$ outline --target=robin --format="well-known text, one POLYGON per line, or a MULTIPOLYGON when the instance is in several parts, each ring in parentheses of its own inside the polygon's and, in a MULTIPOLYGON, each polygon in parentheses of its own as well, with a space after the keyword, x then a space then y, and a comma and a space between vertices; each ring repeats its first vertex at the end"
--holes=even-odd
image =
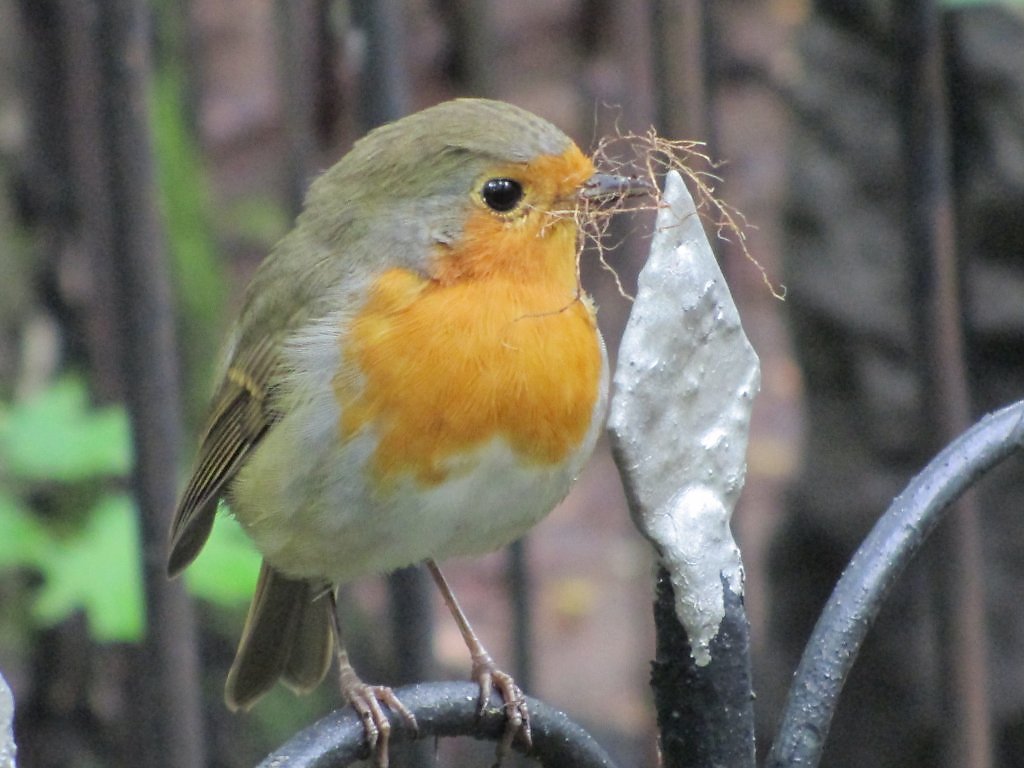
POLYGON ((591 160, 560 130, 525 110, 495 100, 464 99, 446 102, 372 131, 312 184, 297 223, 256 271, 233 329, 195 464, 172 524, 168 572, 176 576, 198 555, 210 532, 222 498, 264 557, 258 582, 226 686, 226 703, 232 710, 249 708, 279 680, 300 693, 319 684, 336 655, 343 695, 362 717, 378 763, 386 765, 389 724, 384 704, 415 726, 415 719, 388 687, 362 683, 347 657, 334 599, 339 584, 425 562, 469 646, 481 708, 495 687, 506 702, 509 743, 518 730, 529 739, 529 719, 523 695, 510 676, 499 670, 468 624, 435 560, 492 551, 520 537, 565 497, 596 443, 606 403, 608 364, 593 305, 578 283, 576 205, 648 191, 641 180, 597 173, 591 160))

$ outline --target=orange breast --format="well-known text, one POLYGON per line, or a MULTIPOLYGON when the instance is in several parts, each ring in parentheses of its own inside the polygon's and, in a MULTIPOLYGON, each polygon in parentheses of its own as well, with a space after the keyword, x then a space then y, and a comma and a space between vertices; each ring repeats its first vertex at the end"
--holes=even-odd
POLYGON ((439 275, 430 281, 401 268, 385 272, 373 285, 367 301, 344 336, 346 370, 334 380, 342 412, 340 428, 344 440, 370 428, 379 438, 372 465, 382 480, 408 474, 425 484, 437 484, 457 469, 458 457, 500 436, 527 462, 547 464, 565 461, 587 434, 598 395, 602 358, 593 309, 577 288, 575 265, 575 226, 569 221, 559 222, 540 235, 512 231, 493 224, 494 217, 481 212, 469 219, 461 245, 474 263, 490 265, 474 274, 445 279, 445 263, 466 265, 457 253, 446 253, 439 261, 439 275))

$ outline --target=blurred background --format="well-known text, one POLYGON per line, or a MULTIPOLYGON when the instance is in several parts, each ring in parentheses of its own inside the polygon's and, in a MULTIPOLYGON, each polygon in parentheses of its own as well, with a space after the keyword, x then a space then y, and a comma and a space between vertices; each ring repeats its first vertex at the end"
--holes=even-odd
MULTIPOLYGON (((764 372, 750 441, 748 483, 733 523, 744 556, 762 748, 768 746, 789 678, 821 605, 856 545, 910 476, 972 419, 1024 393, 1024 4, 800 0, 379 0, 0 0, 0 670, 14 689, 22 766, 249 765, 340 702, 331 682, 302 699, 278 688, 248 714, 230 714, 222 704, 223 686, 258 570, 258 559, 226 514, 182 586, 161 583, 166 525, 193 451, 222 337, 249 276, 299 211, 306 184, 374 125, 458 95, 498 97, 532 110, 563 128, 586 150, 617 128, 701 141, 718 162, 716 193, 747 218, 747 249, 787 296, 777 300, 736 241, 712 237, 764 372)), ((1024 537, 1019 515, 1024 472, 1018 459, 984 484, 904 578, 866 648, 840 709, 825 763, 831 766, 1024 766, 1024 537)), ((512 551, 446 565, 446 572, 482 640, 529 693, 569 712, 626 767, 657 764, 656 725, 647 682, 653 650, 651 551, 630 523, 615 467, 603 442, 571 496, 512 551)), ((347 587, 342 608, 355 666, 372 682, 467 678, 470 660, 441 602, 414 572, 347 587)), ((630 305, 592 258, 582 268, 613 357, 630 305)), ((650 220, 618 221, 610 258, 629 291, 645 255, 650 220)), ((480 764, 492 748, 444 744, 425 764, 480 764)))

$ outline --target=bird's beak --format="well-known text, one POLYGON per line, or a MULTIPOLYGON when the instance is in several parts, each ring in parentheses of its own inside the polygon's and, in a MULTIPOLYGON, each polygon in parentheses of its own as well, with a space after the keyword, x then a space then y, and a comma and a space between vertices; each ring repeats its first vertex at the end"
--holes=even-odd
POLYGON ((653 184, 645 178, 629 176, 624 176, 601 173, 595 173, 584 183, 579 192, 581 198, 600 201, 609 201, 647 194, 651 194, 654 190, 653 184))

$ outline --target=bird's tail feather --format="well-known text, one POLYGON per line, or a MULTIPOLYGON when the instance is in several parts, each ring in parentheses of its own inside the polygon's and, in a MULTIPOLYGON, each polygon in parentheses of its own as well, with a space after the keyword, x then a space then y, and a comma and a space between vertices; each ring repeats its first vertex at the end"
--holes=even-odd
POLYGON ((227 679, 224 699, 231 710, 248 709, 280 679, 298 693, 308 692, 322 680, 331 663, 332 640, 330 616, 331 604, 314 585, 306 581, 287 578, 272 568, 264 561, 236 655, 227 679))

